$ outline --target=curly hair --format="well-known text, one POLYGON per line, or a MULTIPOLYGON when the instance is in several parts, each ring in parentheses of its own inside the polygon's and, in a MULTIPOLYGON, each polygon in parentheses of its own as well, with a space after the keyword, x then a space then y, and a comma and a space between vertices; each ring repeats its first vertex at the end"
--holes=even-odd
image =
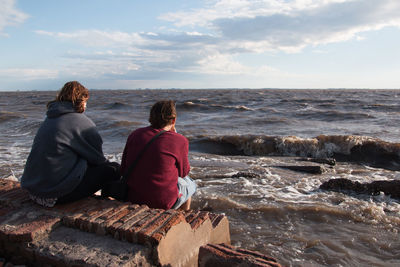
POLYGON ((176 120, 176 113, 175 102, 172 100, 163 100, 155 103, 152 107, 150 112, 149 123, 150 121, 152 127, 158 129, 160 129, 172 123, 175 118, 176 120))
POLYGON ((73 106, 76 111, 80 113, 84 112, 85 108, 85 104, 86 102, 89 98, 89 92, 87 88, 86 88, 78 82, 76 81, 71 81, 66 83, 63 87, 58 93, 55 100, 50 102, 49 102, 47 106, 51 103, 56 101, 60 102, 65 101, 72 102, 73 106))

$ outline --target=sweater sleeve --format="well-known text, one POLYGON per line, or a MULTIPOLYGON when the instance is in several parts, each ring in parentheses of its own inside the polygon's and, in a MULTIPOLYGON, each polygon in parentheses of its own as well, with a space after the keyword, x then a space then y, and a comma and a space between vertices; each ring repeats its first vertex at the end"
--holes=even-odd
POLYGON ((178 173, 179 177, 183 177, 182 178, 188 175, 190 171, 190 166, 188 156, 189 147, 189 143, 187 139, 184 137, 183 137, 185 141, 181 151, 181 155, 180 159, 177 163, 178 173))
POLYGON ((124 175, 127 167, 127 160, 128 160, 127 158, 128 148, 129 150, 130 136, 127 140, 126 144, 124 148, 121 161, 120 172, 121 175, 124 175))

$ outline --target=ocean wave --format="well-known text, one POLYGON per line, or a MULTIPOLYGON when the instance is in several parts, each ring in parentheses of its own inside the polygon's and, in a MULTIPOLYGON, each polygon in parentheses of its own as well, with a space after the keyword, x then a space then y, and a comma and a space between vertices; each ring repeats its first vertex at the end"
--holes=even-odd
POLYGON ((48 99, 44 100, 33 100, 32 103, 33 105, 38 106, 46 106, 47 104, 51 99, 48 99))
POLYGON ((6 122, 12 120, 23 118, 26 118, 26 115, 14 112, 6 111, 0 111, 0 123, 6 122))
POLYGON ((334 103, 321 103, 323 104, 318 104, 317 107, 322 108, 334 108, 338 105, 334 103))
POLYGON ((112 121, 107 123, 102 127, 105 129, 113 129, 122 127, 123 128, 128 128, 141 126, 142 124, 141 122, 131 121, 121 120, 119 121, 112 121))
POLYGON ((125 138, 135 129, 141 126, 143 126, 143 123, 135 121, 117 120, 113 121, 104 121, 96 122, 96 124, 105 136, 110 137, 118 137, 125 138))
POLYGON ((400 112, 400 105, 396 104, 372 104, 370 105, 364 106, 363 109, 368 110, 378 111, 385 112, 400 112))
POLYGON ((252 125, 256 124, 260 125, 282 124, 286 124, 290 123, 290 120, 286 118, 282 117, 272 116, 263 118, 255 118, 250 121, 244 122, 247 125, 252 125))
POLYGON ((113 102, 115 103, 107 104, 104 106, 106 109, 117 110, 121 110, 133 108, 132 107, 130 104, 126 104, 121 102, 113 102))
POLYGON ((391 143, 373 137, 352 135, 322 135, 312 138, 303 138, 295 136, 263 136, 247 135, 245 136, 203 136, 190 138, 191 149, 195 151, 223 155, 273 156, 296 156, 320 158, 324 158, 333 157, 340 161, 350 161, 367 163, 372 166, 381 167, 397 170, 400 169, 400 143, 391 143))
POLYGON ((217 112, 225 110, 232 111, 253 111, 253 109, 248 107, 244 105, 230 105, 216 104, 204 103, 197 101, 187 101, 185 102, 177 105, 178 110, 192 111, 196 111, 201 112, 201 111, 212 112, 217 112))
POLYGON ((348 120, 367 119, 371 119, 376 118, 370 114, 366 113, 354 112, 343 112, 331 110, 327 111, 322 111, 314 109, 303 110, 306 112, 298 113, 297 116, 302 118, 305 119, 309 119, 327 121, 344 121, 348 120))

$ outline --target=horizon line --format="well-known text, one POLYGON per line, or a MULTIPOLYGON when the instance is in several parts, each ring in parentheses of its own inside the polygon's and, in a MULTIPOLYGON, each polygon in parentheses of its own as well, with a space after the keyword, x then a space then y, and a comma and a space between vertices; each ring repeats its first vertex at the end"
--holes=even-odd
MULTIPOLYGON (((253 88, 210 88, 180 88, 173 87, 169 88, 116 88, 112 89, 108 88, 87 88, 90 90, 100 91, 101 90, 111 90, 109 91, 118 90, 124 91, 133 90, 400 90, 400 88, 368 88, 346 87, 342 87, 320 88, 283 88, 275 87, 253 88)), ((0 89, 0 92, 39 92, 54 91, 58 91, 60 88, 56 89, 50 89, 46 90, 40 89, 18 89, 16 90, 0 89)))

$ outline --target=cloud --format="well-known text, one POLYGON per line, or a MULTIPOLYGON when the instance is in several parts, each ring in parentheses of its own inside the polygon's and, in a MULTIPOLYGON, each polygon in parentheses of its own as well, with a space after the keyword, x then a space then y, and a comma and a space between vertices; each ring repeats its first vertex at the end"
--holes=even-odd
POLYGON ((29 16, 21 11, 17 10, 15 6, 16 2, 15 0, 0 0, 0 35, 8 35, 3 32, 6 27, 11 26, 17 25, 24 22, 29 16))
POLYGON ((140 33, 128 33, 117 31, 111 32, 96 30, 82 30, 68 33, 66 32, 51 32, 43 30, 36 30, 35 33, 42 35, 53 37, 64 40, 72 40, 80 43, 86 46, 93 47, 107 47, 124 46, 134 44, 138 45, 144 41, 140 33))
POLYGON ((214 74, 232 74, 230 75, 238 74, 251 73, 250 68, 243 65, 237 61, 234 60, 232 56, 228 55, 218 54, 211 54, 213 55, 206 56, 197 62, 199 63, 199 70, 201 73, 214 74))
POLYGON ((276 14, 291 14, 300 10, 311 9, 334 3, 342 3, 350 0, 290 0, 286 1, 278 0, 218 0, 216 1, 207 1, 207 6, 203 8, 195 9, 188 11, 169 12, 158 17, 163 20, 173 22, 177 27, 188 26, 194 26, 198 25, 205 26, 212 26, 214 20, 226 18, 236 19, 237 18, 253 18, 259 16, 268 16, 276 14))
POLYGON ((16 78, 20 80, 31 81, 29 80, 48 79, 52 79, 57 78, 59 74, 57 70, 44 69, 26 68, 11 68, 9 69, 0 69, 0 77, 11 78, 16 78))
POLYGON ((230 75, 230 76, 247 75, 253 78, 278 77, 295 77, 295 75, 280 70, 268 65, 268 61, 262 66, 249 66, 239 60, 240 55, 249 53, 263 54, 271 52, 275 53, 279 52, 294 53, 312 45, 318 51, 318 45, 346 41, 352 39, 361 40, 360 33, 376 30, 391 26, 400 27, 400 1, 395 0, 242 0, 221 0, 217 1, 205 1, 206 5, 202 8, 165 14, 159 18, 172 23, 169 29, 164 28, 162 32, 133 32, 90 30, 82 30, 70 32, 51 32, 37 29, 36 34, 74 43, 76 52, 65 52, 66 67, 59 71, 70 75, 90 77, 114 76, 121 80, 141 80, 161 78, 170 79, 177 74, 230 75))
POLYGON ((232 1, 222 0, 214 2, 209 7, 185 12, 169 13, 159 18, 172 22, 178 27, 201 25, 206 28, 213 29, 219 37, 221 42, 225 41, 228 45, 234 43, 238 47, 255 52, 269 51, 274 50, 290 52, 297 52, 307 46, 346 41, 353 38, 357 38, 357 34, 368 31, 377 30, 390 26, 400 27, 400 1, 396 0, 307 0, 285 1, 276 0, 254 1, 232 1))
POLYGON ((64 57, 67 61, 66 65, 63 69, 63 73, 69 75, 69 76, 82 77, 98 78, 99 77, 110 75, 116 76, 123 75, 131 71, 136 71, 140 69, 140 66, 134 63, 132 59, 136 58, 138 55, 122 52, 124 53, 119 53, 108 50, 106 51, 97 51, 90 53, 84 53, 82 52, 78 53, 68 52, 64 57))
POLYGON ((71 65, 68 72, 77 73, 87 73, 93 76, 102 75, 107 72, 118 74, 124 74, 136 70, 145 70, 157 72, 164 71, 177 72, 181 71, 186 72, 190 70, 194 71, 198 61, 210 53, 215 53, 215 48, 211 49, 210 46, 216 46, 217 42, 214 37, 194 32, 185 32, 173 35, 149 33, 135 33, 113 32, 94 30, 90 30, 71 32, 51 32, 40 30, 36 30, 37 34, 59 39, 68 42, 79 43, 89 49, 77 48, 83 52, 68 52, 63 56, 75 63, 76 67, 71 65), (74 71, 74 69, 80 70, 82 71, 74 71))

